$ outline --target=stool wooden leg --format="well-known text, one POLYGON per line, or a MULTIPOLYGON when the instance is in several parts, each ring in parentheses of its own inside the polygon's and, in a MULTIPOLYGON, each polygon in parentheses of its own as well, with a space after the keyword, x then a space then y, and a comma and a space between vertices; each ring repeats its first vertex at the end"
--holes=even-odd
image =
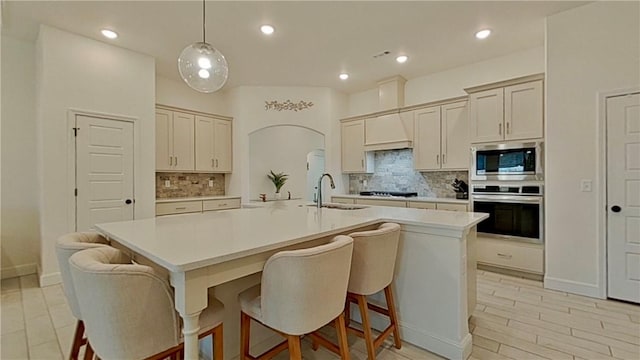
POLYGON ((240 343, 241 347, 240 352, 241 360, 244 360, 250 358, 250 354, 249 350, 250 346, 250 324, 251 320, 250 317, 243 312, 241 312, 241 336, 240 343))
POLYGON ((344 313, 339 315, 335 322, 336 329, 338 334, 338 339, 340 351, 340 355, 342 360, 350 360, 350 355, 348 345, 347 333, 346 329, 345 318, 344 313))
POLYGON ((296 335, 287 335, 288 344, 290 355, 290 360, 302 360, 301 348, 300 337, 296 335))
POLYGON ((83 321, 79 320, 78 319, 77 323, 74 336, 74 340, 73 341, 72 346, 69 357, 70 360, 78 360, 78 357, 84 334, 84 325, 83 321))
POLYGON ((394 298, 392 289, 390 284, 384 289, 386 301, 390 319, 391 325, 393 326, 393 330, 394 344, 397 349, 401 348, 402 344, 399 332, 399 328, 396 310, 394 298))
MULTIPOLYGON (((84 360, 90 360, 94 359, 94 352, 89 342, 87 342, 85 350, 84 360)), ((97 359, 97 356, 96 357, 97 359)))
POLYGON ((223 345, 223 325, 221 324, 215 328, 212 334, 213 340, 212 338, 213 350, 213 360, 223 360, 224 356, 223 345))
POLYGON ((350 308, 351 302, 348 297, 347 297, 345 301, 345 308, 344 312, 345 316, 345 322, 346 326, 349 326, 350 322, 350 308))
POLYGON ((368 313, 368 308, 367 303, 366 296, 362 295, 354 295, 356 296, 359 308, 361 314, 363 330, 364 334, 367 351, 368 356, 369 360, 375 360, 375 350, 368 313))

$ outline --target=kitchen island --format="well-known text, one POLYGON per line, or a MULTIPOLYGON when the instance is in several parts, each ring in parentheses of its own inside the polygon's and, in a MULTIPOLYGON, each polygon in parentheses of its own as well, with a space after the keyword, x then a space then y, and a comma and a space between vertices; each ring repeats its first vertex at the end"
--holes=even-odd
POLYGON ((184 321, 185 359, 198 359, 198 316, 207 305, 207 289, 214 287, 215 294, 225 305, 225 358, 231 358, 239 352, 238 341, 239 309, 236 296, 241 289, 233 289, 225 285, 261 271, 266 260, 277 251, 314 246, 326 242, 337 234, 346 234, 384 222, 396 222, 402 225, 401 238, 396 268, 395 287, 398 312, 403 340, 452 359, 466 359, 471 352, 471 336, 468 330, 468 291, 475 299, 475 286, 468 288, 468 247, 475 235, 475 225, 486 218, 486 214, 372 206, 354 210, 317 208, 300 201, 282 201, 269 203, 261 207, 172 216, 96 225, 97 229, 111 240, 113 244, 131 253, 137 262, 150 263, 167 272, 175 293, 176 308, 184 321))

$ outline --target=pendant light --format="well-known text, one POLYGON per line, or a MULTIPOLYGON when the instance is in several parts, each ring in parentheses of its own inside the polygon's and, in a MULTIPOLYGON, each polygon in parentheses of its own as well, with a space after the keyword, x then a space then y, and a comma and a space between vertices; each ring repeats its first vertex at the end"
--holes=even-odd
POLYGON ((223 87, 227 80, 228 76, 228 64, 223 54, 212 46, 206 42, 205 13, 205 0, 203 0, 203 41, 194 43, 184 48, 178 59, 178 66, 179 72, 183 80, 192 88, 197 91, 205 93, 211 93, 216 91, 223 87))

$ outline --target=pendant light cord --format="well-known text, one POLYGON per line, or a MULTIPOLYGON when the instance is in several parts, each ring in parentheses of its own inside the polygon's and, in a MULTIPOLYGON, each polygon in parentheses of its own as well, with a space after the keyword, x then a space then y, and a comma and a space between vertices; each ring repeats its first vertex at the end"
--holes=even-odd
POLYGON ((205 19, 206 19, 205 12, 205 0, 203 0, 203 43, 206 43, 206 36, 205 19))

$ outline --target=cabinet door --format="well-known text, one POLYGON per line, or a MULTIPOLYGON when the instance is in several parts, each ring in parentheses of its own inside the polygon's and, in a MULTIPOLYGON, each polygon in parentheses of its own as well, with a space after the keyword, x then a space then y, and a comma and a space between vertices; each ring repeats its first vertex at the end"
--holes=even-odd
POLYGON ((505 129, 505 140, 512 140, 543 138, 543 91, 542 80, 510 86, 504 88, 505 114, 504 113, 505 129))
POLYGON ((471 143, 475 143, 497 141, 503 140, 504 136, 503 121, 504 108, 503 107, 504 97, 503 88, 499 88, 470 94, 469 99, 469 135, 471 143))
POLYGON ((230 120, 215 120, 214 129, 214 140, 213 144, 214 148, 215 170, 217 172, 231 172, 232 168, 232 124, 230 120))
POLYGON ((365 172, 365 162, 364 145, 365 137, 364 120, 359 120, 343 123, 342 124, 341 132, 342 140, 342 172, 365 172))
POLYGON ((156 109, 156 114, 155 118, 156 122, 156 132, 155 130, 156 137, 155 141, 156 151, 156 170, 159 171, 173 170, 173 151, 172 147, 173 143, 172 138, 172 113, 173 112, 161 109, 156 109))
POLYGON ((400 207, 406 207, 406 203, 405 201, 393 200, 389 200, 367 199, 362 199, 358 198, 355 202, 357 204, 376 206, 400 207))
POLYGON ((436 208, 438 210, 459 211, 463 212, 467 211, 467 206, 466 204, 446 203, 437 203, 436 208))
POLYGON ((202 116, 195 116, 195 169, 198 171, 214 171, 215 167, 214 148, 214 125, 215 119, 202 116))
POLYGON ((414 168, 418 170, 433 170, 440 169, 441 159, 441 118, 440 107, 436 106, 415 111, 415 117, 414 136, 415 140, 413 154, 414 152, 414 168))
POLYGON ((436 203, 428 202, 418 202, 416 201, 414 202, 411 201, 407 203, 407 207, 411 208, 424 209, 430 209, 435 210, 436 208, 436 203))
POLYGON ((194 152, 194 115, 177 112, 173 112, 173 143, 174 165, 173 170, 179 170, 186 171, 195 169, 194 152))
POLYGON ((468 169, 470 160, 470 146, 468 138, 468 126, 467 101, 463 101, 441 106, 442 142, 441 146, 442 150, 441 169, 468 169))

